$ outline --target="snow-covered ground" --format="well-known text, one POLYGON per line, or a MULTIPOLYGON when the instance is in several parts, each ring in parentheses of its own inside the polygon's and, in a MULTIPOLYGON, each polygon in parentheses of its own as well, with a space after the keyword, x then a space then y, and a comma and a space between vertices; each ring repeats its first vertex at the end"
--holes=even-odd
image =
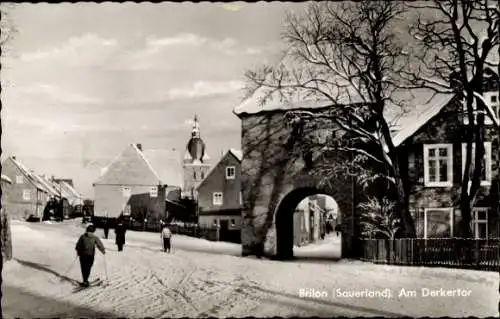
MULTIPOLYGON (((352 261, 310 262, 295 261, 283 262, 239 257, 241 250, 239 244, 217 243, 181 236, 173 236, 174 253, 170 254, 161 253, 159 233, 127 232, 127 244, 123 252, 117 252, 112 231, 109 239, 103 241, 107 249, 106 257, 97 254, 91 277, 108 278, 108 285, 72 293, 73 286, 68 279, 81 280, 79 266, 75 259, 74 244, 84 228, 73 222, 58 224, 36 224, 12 222, 14 260, 4 265, 3 276, 3 309, 5 317, 73 317, 77 316, 150 317, 175 317, 314 316, 410 316, 415 317, 426 316, 477 317, 498 316, 498 273, 437 268, 418 268, 387 266, 352 261), (468 296, 443 297, 422 296, 422 289, 467 289, 468 296), (337 288, 342 292, 370 290, 390 292, 390 297, 345 297, 333 296, 337 288), (303 296, 303 291, 322 293, 320 298, 303 296), (398 296, 403 288, 407 294, 398 296)), ((312 246, 295 249, 298 254, 318 251, 319 247, 312 246)), ((96 232, 102 237, 102 229, 96 232)))

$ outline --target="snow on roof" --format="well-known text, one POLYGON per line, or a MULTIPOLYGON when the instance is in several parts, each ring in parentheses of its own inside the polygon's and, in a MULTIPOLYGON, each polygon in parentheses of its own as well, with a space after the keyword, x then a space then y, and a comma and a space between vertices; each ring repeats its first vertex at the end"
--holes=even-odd
POLYGON ((247 99, 235 108, 233 112, 237 115, 246 114, 256 114, 261 112, 282 110, 284 111, 288 110, 307 109, 317 109, 327 107, 333 104, 330 100, 319 100, 311 99, 299 101, 287 101, 273 100, 263 105, 262 106, 260 102, 257 97, 252 97, 247 99))
POLYGON ((83 198, 83 195, 82 195, 73 187, 67 182, 65 181, 60 181, 59 183, 69 192, 67 193, 72 193, 70 194, 74 196, 73 197, 79 198, 83 198))
POLYGON ((1 180, 10 184, 12 184, 12 180, 7 176, 3 174, 1 176, 1 180))
POLYGON ((34 177, 48 190, 49 194, 55 195, 53 196, 59 195, 58 191, 53 187, 53 185, 43 177, 39 175, 34 174, 34 177))
POLYGON ((241 162, 243 158, 243 154, 241 150, 239 150, 231 148, 230 151, 237 159, 241 162))
POLYGON ((159 180, 162 184, 181 187, 183 185, 182 166, 181 157, 179 152, 175 150, 157 149, 149 149, 142 151, 142 153, 149 164, 158 176, 159 180))
MULTIPOLYGON (((394 92, 391 97, 391 101, 388 101, 388 106, 384 115, 392 128, 395 147, 401 144, 434 116, 440 112, 442 108, 448 104, 455 95, 451 93, 447 94, 435 94, 433 97, 433 91, 426 89, 414 89, 394 92), (404 110, 406 108, 411 110, 404 110)), ((316 100, 312 99, 287 101, 283 102, 278 99, 269 101, 267 104, 261 105, 257 91, 254 95, 244 101, 233 110, 236 115, 245 114, 256 114, 261 112, 281 110, 314 109, 324 108, 332 105, 331 100, 316 100)), ((362 98, 346 99, 340 99, 339 105, 343 101, 346 103, 362 103, 362 98)))
POLYGON ((31 181, 34 186, 41 190, 43 190, 47 192, 51 192, 36 178, 35 174, 30 172, 30 170, 21 163, 15 158, 11 156, 10 158, 12 161, 27 178, 31 181))
POLYGON ((402 117, 394 123, 399 129, 394 132, 393 138, 393 142, 396 147, 402 144, 406 139, 410 137, 415 133, 425 124, 440 112, 455 96, 455 94, 438 94, 431 99, 428 103, 417 105, 408 113, 402 116, 402 117))

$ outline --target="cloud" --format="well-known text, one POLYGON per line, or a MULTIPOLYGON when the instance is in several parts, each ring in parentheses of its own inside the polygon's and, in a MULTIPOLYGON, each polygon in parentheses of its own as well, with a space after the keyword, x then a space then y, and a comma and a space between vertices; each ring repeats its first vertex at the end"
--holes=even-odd
POLYGON ((208 38, 202 37, 198 35, 190 33, 184 33, 171 37, 161 38, 151 37, 146 40, 146 44, 148 48, 156 48, 177 45, 196 46, 200 46, 205 44, 210 41, 208 38))
POLYGON ((243 48, 238 41, 233 38, 228 37, 221 40, 211 38, 203 37, 199 35, 191 33, 182 33, 175 36, 162 38, 150 37, 146 40, 146 53, 156 53, 168 47, 175 46, 185 46, 198 47, 202 46, 223 53, 231 55, 236 54, 258 54, 262 52, 257 48, 243 48))
POLYGON ((95 104, 103 102, 101 99, 84 95, 66 90, 58 86, 50 84, 36 83, 29 86, 17 89, 19 96, 23 96, 27 97, 26 95, 30 96, 30 95, 37 99, 42 99, 47 98, 54 101, 66 104, 95 104))
POLYGON ((192 86, 180 88, 173 88, 168 91, 168 97, 172 99, 192 98, 213 95, 226 94, 235 92, 242 89, 245 84, 241 81, 232 80, 234 81, 209 82, 203 81, 195 82, 192 86))
POLYGON ((94 34, 88 33, 79 37, 71 37, 64 43, 59 46, 22 54, 19 59, 23 62, 38 62, 47 60, 51 60, 72 65, 91 65, 101 63, 107 59, 112 58, 118 47, 117 41, 113 39, 106 39, 94 34))

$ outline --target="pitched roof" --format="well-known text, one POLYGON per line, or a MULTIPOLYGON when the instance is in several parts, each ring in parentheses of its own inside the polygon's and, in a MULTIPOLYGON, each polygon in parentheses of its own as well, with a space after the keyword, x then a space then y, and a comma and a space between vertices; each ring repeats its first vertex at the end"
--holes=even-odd
POLYGON ((241 162, 243 158, 243 154, 241 150, 238 150, 231 148, 229 151, 241 162))
POLYGON ((410 137, 415 133, 425 124, 440 112, 455 96, 455 94, 437 94, 432 100, 425 104, 417 105, 408 113, 402 116, 399 120, 395 121, 395 125, 399 128, 393 133, 393 142, 396 147, 402 144, 406 139, 410 137))
POLYGON ((183 185, 182 166, 181 157, 179 152, 175 150, 155 149, 149 149, 142 152, 146 160, 147 160, 154 171, 163 185, 168 185, 177 186, 181 187, 183 185))
MULTIPOLYGON (((391 97, 394 101, 389 103, 384 114, 388 122, 393 128, 393 141, 397 147, 400 145, 428 121, 437 114, 451 101, 455 94, 434 94, 431 90, 425 89, 410 90, 395 92, 391 97)), ((273 100, 263 105, 260 104, 258 90, 254 95, 244 101, 233 110, 236 115, 245 114, 255 114, 268 111, 278 111, 306 109, 315 109, 324 108, 332 105, 332 102, 328 100, 318 100, 310 99, 302 100, 298 99, 286 101, 273 100)), ((349 103, 350 99, 340 99, 341 102, 349 103)), ((353 103, 360 103, 360 99, 355 98, 353 103)))
POLYGON ((35 174, 32 175, 45 187, 45 188, 48 192, 50 194, 54 196, 58 196, 59 194, 59 193, 56 188, 55 189, 51 182, 47 180, 42 176, 35 174))
POLYGON ((64 180, 62 180, 58 183, 60 184, 66 189, 68 193, 69 193, 74 197, 79 198, 83 198, 83 195, 82 195, 71 185, 66 181, 64 180))
POLYGON ((42 190, 46 192, 50 192, 38 179, 34 173, 30 172, 30 170, 21 163, 15 158, 13 156, 9 156, 10 160, 14 163, 26 178, 31 181, 31 182, 37 189, 42 190))
POLYGON ((157 184, 177 186, 181 187, 183 183, 181 158, 178 152, 174 150, 151 150, 141 151, 135 144, 131 144, 121 153, 106 167, 102 170, 102 174, 93 184, 152 185, 157 185, 157 184))
POLYGON ((198 190, 202 185, 206 184, 205 183, 220 164, 224 158, 225 158, 230 154, 232 154, 241 164, 242 158, 242 151, 234 149, 231 149, 225 153, 215 165, 213 165, 207 173, 205 177, 200 183, 197 188, 198 190))

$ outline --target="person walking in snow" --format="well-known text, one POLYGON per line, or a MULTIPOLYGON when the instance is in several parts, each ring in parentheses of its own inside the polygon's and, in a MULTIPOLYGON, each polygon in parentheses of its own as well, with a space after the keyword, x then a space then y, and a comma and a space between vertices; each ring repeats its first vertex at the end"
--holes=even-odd
POLYGON ((124 225, 122 221, 120 220, 116 226, 115 229, 116 238, 115 242, 118 248, 118 251, 122 251, 125 243, 125 236, 126 230, 124 225))
POLYGON ((94 262, 95 252, 95 246, 99 249, 104 256, 105 252, 105 249, 101 241, 98 237, 94 235, 95 229, 93 224, 88 225, 85 233, 81 235, 77 243, 75 248, 80 261, 82 277, 83 277, 83 286, 89 287, 88 279, 94 262))
POLYGON ((171 247, 171 238, 172 234, 170 230, 165 223, 164 225, 163 223, 163 228, 161 232, 161 239, 163 240, 163 244, 164 252, 166 252, 170 253, 171 247))
POLYGON ((107 218, 105 219, 104 220, 103 228, 105 239, 108 239, 109 229, 108 219, 107 218))

